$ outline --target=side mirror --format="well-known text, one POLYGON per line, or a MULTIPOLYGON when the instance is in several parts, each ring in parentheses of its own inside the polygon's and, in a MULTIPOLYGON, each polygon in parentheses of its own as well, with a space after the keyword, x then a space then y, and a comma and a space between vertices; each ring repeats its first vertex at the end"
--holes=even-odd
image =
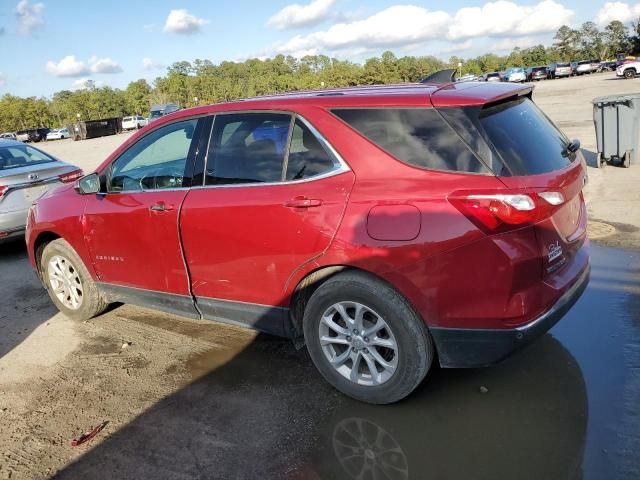
POLYGON ((94 173, 87 175, 78 180, 74 186, 75 190, 82 195, 95 194, 99 193, 100 189, 100 181, 99 177, 97 173, 94 173))

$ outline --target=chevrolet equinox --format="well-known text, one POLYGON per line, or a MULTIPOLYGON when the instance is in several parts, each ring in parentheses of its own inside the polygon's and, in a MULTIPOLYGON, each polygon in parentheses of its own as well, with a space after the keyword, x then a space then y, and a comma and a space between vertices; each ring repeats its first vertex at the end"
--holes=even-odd
POLYGON ((58 309, 71 318, 83 320, 99 315, 112 302, 131 303, 194 318, 215 320, 292 338, 299 346, 304 344, 321 375, 338 390, 363 401, 382 404, 401 400, 419 385, 435 361, 443 367, 478 367, 496 363, 552 327, 580 297, 588 282, 590 272, 583 187, 586 180, 585 162, 576 140, 570 141, 532 101, 532 86, 504 83, 452 82, 348 88, 268 96, 177 111, 141 129, 105 160, 95 172, 46 194, 29 210, 27 236, 30 259, 58 309))

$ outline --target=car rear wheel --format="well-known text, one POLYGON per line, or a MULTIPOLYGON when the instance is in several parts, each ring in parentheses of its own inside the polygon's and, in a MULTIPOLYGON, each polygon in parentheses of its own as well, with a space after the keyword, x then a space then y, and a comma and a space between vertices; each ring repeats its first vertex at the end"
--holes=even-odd
POLYGON ((52 301, 61 312, 72 319, 82 321, 87 320, 103 312, 108 305, 104 300, 84 264, 73 248, 64 239, 58 239, 47 244, 42 252, 40 263, 40 270, 44 284, 52 301))
POLYGON ((308 303, 304 315, 304 334, 308 350, 314 363, 325 379, 337 389, 347 395, 362 401, 375 404, 386 404, 398 401, 412 392, 422 381, 430 368, 434 355, 433 345, 427 329, 422 320, 405 298, 389 285, 364 272, 345 272, 332 277, 315 291, 308 303))

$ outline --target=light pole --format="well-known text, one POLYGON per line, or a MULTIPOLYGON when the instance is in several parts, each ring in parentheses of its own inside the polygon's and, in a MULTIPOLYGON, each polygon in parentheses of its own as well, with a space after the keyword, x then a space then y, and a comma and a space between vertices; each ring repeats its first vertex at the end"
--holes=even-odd
POLYGON ((462 77, 462 62, 458 62, 459 73, 459 77, 462 77))

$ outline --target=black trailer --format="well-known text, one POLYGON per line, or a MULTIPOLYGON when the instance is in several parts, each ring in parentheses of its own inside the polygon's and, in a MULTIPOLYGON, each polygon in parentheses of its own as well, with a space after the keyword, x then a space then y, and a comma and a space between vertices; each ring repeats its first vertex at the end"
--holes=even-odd
POLYGON ((68 126, 69 131, 74 141, 89 139, 105 136, 114 135, 122 131, 122 117, 114 117, 105 119, 85 121, 80 121, 68 126))

